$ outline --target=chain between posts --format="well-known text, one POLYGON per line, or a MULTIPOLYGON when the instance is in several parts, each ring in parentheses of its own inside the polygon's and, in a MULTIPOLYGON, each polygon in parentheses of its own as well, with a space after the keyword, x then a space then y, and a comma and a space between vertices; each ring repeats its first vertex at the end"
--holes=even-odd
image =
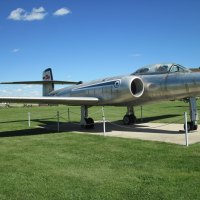
MULTIPOLYGON (((49 115, 47 116, 52 118, 50 119, 57 119, 57 131, 60 132, 60 120, 61 118, 65 120, 67 116, 68 122, 72 123, 70 122, 71 118, 70 114, 75 114, 80 116, 81 115, 77 113, 69 110, 69 108, 68 107, 68 111, 60 113, 58 110, 56 115, 49 115), (65 117, 62 116, 65 115, 65 117), (67 112, 67 115, 66 114, 67 112)), ((112 122, 112 120, 105 120, 105 114, 104 107, 102 107, 101 110, 98 111, 93 113, 93 115, 98 113, 102 112, 102 119, 95 122, 99 122, 103 123, 103 132, 105 137, 106 135, 106 122, 112 124, 116 126, 121 127, 128 129, 134 130, 136 128, 132 127, 129 127, 112 122)), ((170 123, 163 124, 156 126, 150 128, 157 128, 167 126, 171 124, 174 124, 178 122, 183 122, 183 117, 182 117, 178 119, 177 120, 170 123)), ((185 129, 186 132, 185 133, 186 146, 190 145, 189 144, 188 140, 187 125, 186 120, 187 113, 184 113, 185 129)), ((28 114, 28 125, 30 128, 31 124, 31 116, 33 116, 29 111, 28 114)), ((114 115, 112 116, 119 116, 119 113, 110 112, 114 115)), ((76 122, 75 124, 77 124, 76 122)), ((40 118, 41 120, 41 117, 40 118)))

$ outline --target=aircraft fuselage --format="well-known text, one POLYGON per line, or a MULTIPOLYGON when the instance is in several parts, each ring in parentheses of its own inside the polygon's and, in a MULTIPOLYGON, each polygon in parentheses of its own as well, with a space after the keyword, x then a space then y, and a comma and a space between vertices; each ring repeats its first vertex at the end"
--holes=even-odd
POLYGON ((112 105, 119 106, 130 105, 134 106, 156 101, 167 100, 173 100, 196 96, 200 95, 200 72, 176 72, 174 73, 161 74, 141 75, 130 75, 114 77, 103 79, 69 87, 62 88, 62 89, 51 92, 49 96, 81 97, 83 96, 88 97, 96 97, 101 100, 97 103, 91 105, 112 105))

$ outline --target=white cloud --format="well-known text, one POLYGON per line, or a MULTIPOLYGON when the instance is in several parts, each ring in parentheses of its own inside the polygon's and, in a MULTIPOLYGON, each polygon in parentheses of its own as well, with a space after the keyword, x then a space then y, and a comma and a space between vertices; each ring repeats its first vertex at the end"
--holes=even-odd
POLYGON ((24 91, 20 88, 15 91, 20 92, 24 91))
POLYGON ((17 21, 30 21, 39 20, 43 20, 47 14, 47 13, 43 7, 38 7, 40 8, 33 8, 31 12, 30 13, 21 8, 17 8, 16 10, 11 11, 11 12, 8 17, 8 19, 14 20, 17 21))
POLYGON ((4 89, 5 90, 0 90, 1 93, 6 94, 8 93, 8 90, 4 89))
POLYGON ((23 96, 28 97, 28 96, 32 97, 37 96, 42 96, 42 87, 40 86, 35 85, 30 88, 26 88, 22 86, 16 86, 18 85, 12 86, 14 85, 10 85, 5 87, 3 85, 0 89, 0 92, 1 96, 9 97, 12 96, 23 96))
POLYGON ((29 88, 29 89, 34 87, 34 85, 24 85, 23 89, 24 88, 25 89, 29 88))
POLYGON ((33 8, 31 13, 26 15, 25 20, 30 21, 36 20, 40 20, 44 19, 44 18, 47 14, 44 8, 42 7, 38 8, 37 10, 37 8, 33 8))
POLYGON ((57 10, 52 14, 56 16, 61 16, 66 15, 71 13, 71 11, 67 8, 61 8, 57 10))
POLYGON ((20 51, 20 49, 18 48, 14 48, 16 49, 12 49, 11 53, 12 51, 12 53, 16 53, 20 51))
POLYGON ((10 16, 9 14, 8 19, 17 20, 22 20, 22 16, 23 16, 25 12, 22 8, 18 8, 15 10, 11 11, 10 16))
POLYGON ((35 90, 36 91, 31 91, 28 95, 32 97, 37 97, 41 96, 41 91, 35 90))

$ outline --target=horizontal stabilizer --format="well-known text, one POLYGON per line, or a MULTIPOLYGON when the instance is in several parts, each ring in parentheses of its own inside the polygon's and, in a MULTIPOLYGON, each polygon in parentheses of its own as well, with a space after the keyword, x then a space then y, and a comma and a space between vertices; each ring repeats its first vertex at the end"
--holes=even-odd
POLYGON ((28 103, 45 104, 56 104, 73 105, 97 105, 99 101, 99 99, 95 97, 54 97, 56 96, 52 97, 50 96, 48 97, 0 97, 0 102, 5 103, 28 103))
POLYGON ((36 85, 44 84, 48 84, 52 83, 57 84, 80 84, 83 82, 81 81, 77 82, 69 81, 59 81, 53 80, 50 80, 46 81, 26 81, 12 82, 0 82, 0 84, 38 84, 36 85))

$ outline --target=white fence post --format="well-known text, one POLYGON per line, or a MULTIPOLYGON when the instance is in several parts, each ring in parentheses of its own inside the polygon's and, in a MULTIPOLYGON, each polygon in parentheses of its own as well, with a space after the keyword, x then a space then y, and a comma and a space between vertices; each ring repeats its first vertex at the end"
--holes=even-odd
POLYGON ((102 112, 103 122, 103 126, 104 136, 106 136, 106 132, 105 123, 105 118, 104 111, 104 107, 102 107, 102 112))
POLYGON ((188 135, 188 128, 187 124, 188 126, 187 121, 187 112, 184 112, 184 116, 185 126, 185 138, 186 146, 189 146, 188 135))
POLYGON ((30 118, 30 112, 28 112, 28 123, 29 129, 31 125, 30 118))

